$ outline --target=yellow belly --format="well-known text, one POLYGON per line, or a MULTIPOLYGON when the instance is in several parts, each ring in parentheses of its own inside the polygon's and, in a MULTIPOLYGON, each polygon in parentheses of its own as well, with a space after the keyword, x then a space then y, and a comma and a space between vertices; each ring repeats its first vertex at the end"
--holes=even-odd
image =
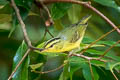
POLYGON ((77 43, 67 43, 67 42, 64 44, 58 45, 53 48, 49 48, 42 51, 43 52, 53 52, 54 53, 59 52, 63 52, 70 51, 74 49, 79 47, 80 46, 79 43, 75 42, 77 43), (62 46, 62 47, 61 48, 61 46, 62 46))

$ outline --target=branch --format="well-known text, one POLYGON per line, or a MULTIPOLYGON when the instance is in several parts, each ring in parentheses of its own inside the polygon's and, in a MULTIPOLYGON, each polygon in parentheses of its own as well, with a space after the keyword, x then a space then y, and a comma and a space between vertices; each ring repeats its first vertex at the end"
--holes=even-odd
POLYGON ((53 22, 55 21, 53 21, 50 13, 49 10, 46 5, 45 6, 43 2, 40 2, 42 6, 46 11, 48 15, 49 19, 45 22, 46 28, 46 30, 44 31, 48 32, 49 36, 50 35, 53 39, 54 37, 50 32, 47 27, 55 23, 53 22))
POLYGON ((109 51, 119 43, 120 43, 120 40, 118 40, 118 41, 106 50, 103 55, 100 56, 99 59, 103 58, 109 51))
POLYGON ((92 6, 90 0, 89 2, 85 2, 74 0, 35 0, 37 4, 38 3, 43 2, 45 4, 53 3, 57 2, 61 2, 70 3, 82 5, 92 10, 98 14, 100 16, 108 23, 115 29, 116 29, 116 30, 120 35, 120 29, 110 20, 105 16, 103 15, 105 14, 103 14, 98 10, 92 6))
POLYGON ((32 46, 31 42, 27 34, 27 33, 24 22, 23 21, 20 14, 19 10, 16 5, 14 1, 15 0, 11 0, 11 3, 16 13, 17 17, 22 29, 24 35, 24 39, 28 47, 28 50, 27 51, 22 58, 13 71, 9 77, 8 80, 10 80, 14 74, 17 70, 20 65, 21 63, 22 65, 22 63, 31 50, 39 50, 40 51, 44 49, 35 48, 37 47, 32 46))
POLYGON ((77 53, 73 54, 72 55, 72 56, 76 56, 89 60, 95 60, 103 62, 107 63, 106 62, 108 61, 97 58, 90 57, 79 54, 75 54, 77 53))
POLYGON ((31 71, 37 73, 44 74, 56 71, 62 68, 62 66, 63 68, 66 63, 65 63, 60 66, 54 69, 47 71, 42 72, 38 71, 31 71))
POLYGON ((116 80, 119 80, 116 75, 115 75, 113 71, 111 71, 112 74, 116 80))
POLYGON ((82 54, 89 48, 93 45, 97 43, 97 42, 105 37, 114 31, 116 30, 114 29, 112 29, 112 30, 106 33, 93 42, 89 45, 87 46, 88 47, 83 50, 83 52, 82 50, 80 54, 82 54))
MULTIPOLYGON (((49 17, 49 22, 52 24, 54 24, 54 21, 53 21, 50 13, 48 8, 47 8, 45 4, 44 6, 44 4, 41 0, 40 2, 42 6, 46 11, 49 17)), ((46 25, 47 25, 47 24, 46 23, 46 25)), ((50 26, 50 25, 49 24, 49 26, 50 26)))
POLYGON ((11 3, 15 11, 19 22, 23 31, 24 35, 24 37, 25 41, 30 48, 31 44, 31 41, 30 41, 28 36, 27 33, 24 22, 23 21, 20 14, 19 10, 16 5, 14 1, 15 0, 11 0, 11 3))
POLYGON ((31 50, 29 49, 28 49, 22 58, 13 71, 9 77, 8 80, 11 80, 12 77, 17 70, 20 65, 24 60, 31 50))
POLYGON ((31 50, 37 50, 41 51, 42 49, 37 48, 33 46, 32 45, 27 33, 24 22, 23 21, 20 14, 19 10, 16 5, 14 1, 15 0, 11 0, 11 3, 16 13, 17 17, 22 29, 24 35, 24 39, 26 43, 31 50))
POLYGON ((48 33, 53 39, 54 37, 50 32, 46 26, 46 30, 44 31, 48 32, 48 33))

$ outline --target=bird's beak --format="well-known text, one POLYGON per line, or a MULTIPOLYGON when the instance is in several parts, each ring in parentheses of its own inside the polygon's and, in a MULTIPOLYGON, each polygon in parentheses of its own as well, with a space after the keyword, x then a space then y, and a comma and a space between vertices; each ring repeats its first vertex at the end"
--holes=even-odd
POLYGON ((93 15, 88 15, 84 17, 83 17, 79 23, 80 24, 86 24, 91 17, 93 15))

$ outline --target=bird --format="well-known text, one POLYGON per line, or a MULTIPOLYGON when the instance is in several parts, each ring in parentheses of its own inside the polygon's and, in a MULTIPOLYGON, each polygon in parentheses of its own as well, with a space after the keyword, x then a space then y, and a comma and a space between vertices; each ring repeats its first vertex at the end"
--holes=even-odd
POLYGON ((91 15, 86 15, 88 16, 83 17, 81 20, 74 24, 73 24, 70 26, 61 31, 56 37, 49 40, 45 42, 45 43, 42 50, 41 49, 41 53, 44 52, 50 52, 54 53, 59 52, 68 52, 75 49, 80 48, 80 44, 84 36, 86 29, 88 25, 88 21, 91 17, 91 15))

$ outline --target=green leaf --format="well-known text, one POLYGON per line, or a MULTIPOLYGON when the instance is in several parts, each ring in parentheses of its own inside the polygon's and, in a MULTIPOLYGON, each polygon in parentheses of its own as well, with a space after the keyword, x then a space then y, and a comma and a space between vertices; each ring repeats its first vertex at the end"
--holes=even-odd
POLYGON ((39 68, 44 64, 42 63, 36 63, 38 64, 34 64, 30 65, 30 68, 34 71, 38 68, 39 68))
POLYGON ((59 80, 66 80, 70 77, 70 73, 69 68, 70 68, 69 63, 68 63, 64 66, 63 71, 60 76, 59 80))
POLYGON ((54 28, 59 31, 63 30, 63 26, 60 20, 61 19, 58 19, 54 21, 54 28))
MULTIPOLYGON (((14 11, 13 10, 12 17, 12 27, 8 37, 10 37, 16 28, 19 23, 19 22, 16 15, 14 11)), ((24 8, 21 8, 20 6, 19 11, 20 9, 20 14, 22 18, 23 21, 27 18, 29 11, 24 8)))
POLYGON ((120 62, 118 62, 114 64, 110 67, 111 72, 113 69, 113 68, 119 65, 120 67, 120 62))
POLYGON ((0 25, 1 23, 10 22, 12 20, 11 17, 11 15, 7 14, 0 14, 0 25))
MULTIPOLYGON (((81 42, 80 47, 81 50, 86 48, 91 44, 86 44, 82 43, 81 42)), ((91 46, 91 48, 94 47, 106 47, 103 45, 99 44, 95 44, 91 46)))
POLYGON ((84 37, 82 41, 84 43, 90 43, 94 41, 96 41, 88 37, 84 37))
MULTIPOLYGON (((107 69, 113 71, 113 69, 117 67, 117 66, 120 66, 120 62, 108 62, 106 68, 107 69)), ((118 67, 118 68, 119 68, 120 67, 118 67)))
POLYGON ((0 5, 0 14, 10 14, 11 16, 12 9, 10 4, 5 4, 7 5, 0 5))
MULTIPOLYGON (((92 78, 90 68, 88 63, 83 63, 82 66, 83 71, 83 75, 86 80, 92 80, 92 78)), ((96 71, 95 67, 92 66, 92 69, 94 80, 99 80, 99 76, 97 72, 96 71)))
POLYGON ((82 58, 74 56, 72 56, 71 58, 70 56, 69 62, 70 68, 70 72, 69 70, 70 74, 69 72, 70 78, 71 80, 72 78, 72 77, 75 71, 76 71, 81 68, 82 68, 82 64, 86 62, 87 61, 82 58))
POLYGON ((114 0, 93 0, 96 2, 102 5, 114 8, 115 9, 120 12, 120 6, 118 6, 114 0))
MULTIPOLYGON (((33 2, 33 0, 15 0, 16 5, 18 8, 20 12, 20 14, 22 18, 23 22, 25 20, 28 15, 29 12, 33 2)), ((13 16, 13 20, 12 25, 13 25, 8 37, 10 37, 15 29, 16 29, 16 25, 17 26, 19 22, 15 13, 15 11, 13 11, 12 16, 13 16)))
POLYGON ((80 5, 73 4, 72 6, 68 11, 68 17, 69 19, 72 23, 73 24, 79 21, 80 20, 80 16, 81 12, 82 9, 80 5))
MULTIPOLYGON (((29 55, 22 63, 18 68, 14 75, 13 74, 13 79, 11 80, 28 80, 28 74, 29 60, 29 55)), ((24 40, 18 49, 14 57, 13 64, 13 71, 14 69, 20 61, 22 58, 27 49, 27 46, 24 42, 24 40)))
POLYGON ((87 49, 86 53, 87 52, 91 54, 99 54, 100 55, 104 53, 104 51, 100 51, 93 49, 87 49))
POLYGON ((91 64, 98 67, 104 67, 105 69, 106 65, 104 62, 103 62, 95 60, 91 60, 91 64))
POLYGON ((8 1, 6 0, 0 0, 0 5, 4 5, 8 4, 8 1))
POLYGON ((30 9, 33 2, 33 0, 15 0, 16 5, 19 6, 20 6, 27 9, 28 11, 30 9))
POLYGON ((5 23, 0 24, 0 29, 5 30, 10 30, 10 28, 11 24, 9 22, 5 22, 5 23))
POLYGON ((71 74, 75 72, 77 70, 81 68, 82 63, 85 63, 87 61, 85 59, 78 57, 74 56, 69 59, 70 64, 70 68, 71 74))
MULTIPOLYGON (((110 46, 114 45, 116 42, 114 41, 100 41, 96 43, 100 44, 104 44, 110 46)), ((116 45, 116 47, 120 47, 120 43, 116 45)))
MULTIPOLYGON (((116 55, 110 52, 107 53, 105 56, 105 57, 108 57, 106 59, 112 59, 113 61, 116 61, 119 62, 120 61, 120 57, 115 55, 116 55)), ((104 51, 95 50, 95 49, 87 49, 86 53, 87 52, 93 55, 101 55, 104 54, 104 51)), ((104 59, 105 59, 105 58, 104 59)))
MULTIPOLYGON (((116 42, 114 41, 99 41, 95 44, 102 44, 110 46, 114 45, 116 42)), ((82 41, 84 43, 91 43, 95 41, 95 40, 92 39, 88 37, 84 37, 82 41)), ((120 47, 120 43, 116 45, 116 47, 120 47)))
POLYGON ((73 75, 75 71, 76 71, 82 67, 82 63, 85 63, 87 61, 85 60, 84 59, 79 57, 74 56, 69 59, 70 63, 70 75, 73 75))
POLYGON ((65 15, 70 7, 71 7, 72 4, 68 3, 54 3, 51 10, 51 15, 53 20, 59 19, 65 15))

